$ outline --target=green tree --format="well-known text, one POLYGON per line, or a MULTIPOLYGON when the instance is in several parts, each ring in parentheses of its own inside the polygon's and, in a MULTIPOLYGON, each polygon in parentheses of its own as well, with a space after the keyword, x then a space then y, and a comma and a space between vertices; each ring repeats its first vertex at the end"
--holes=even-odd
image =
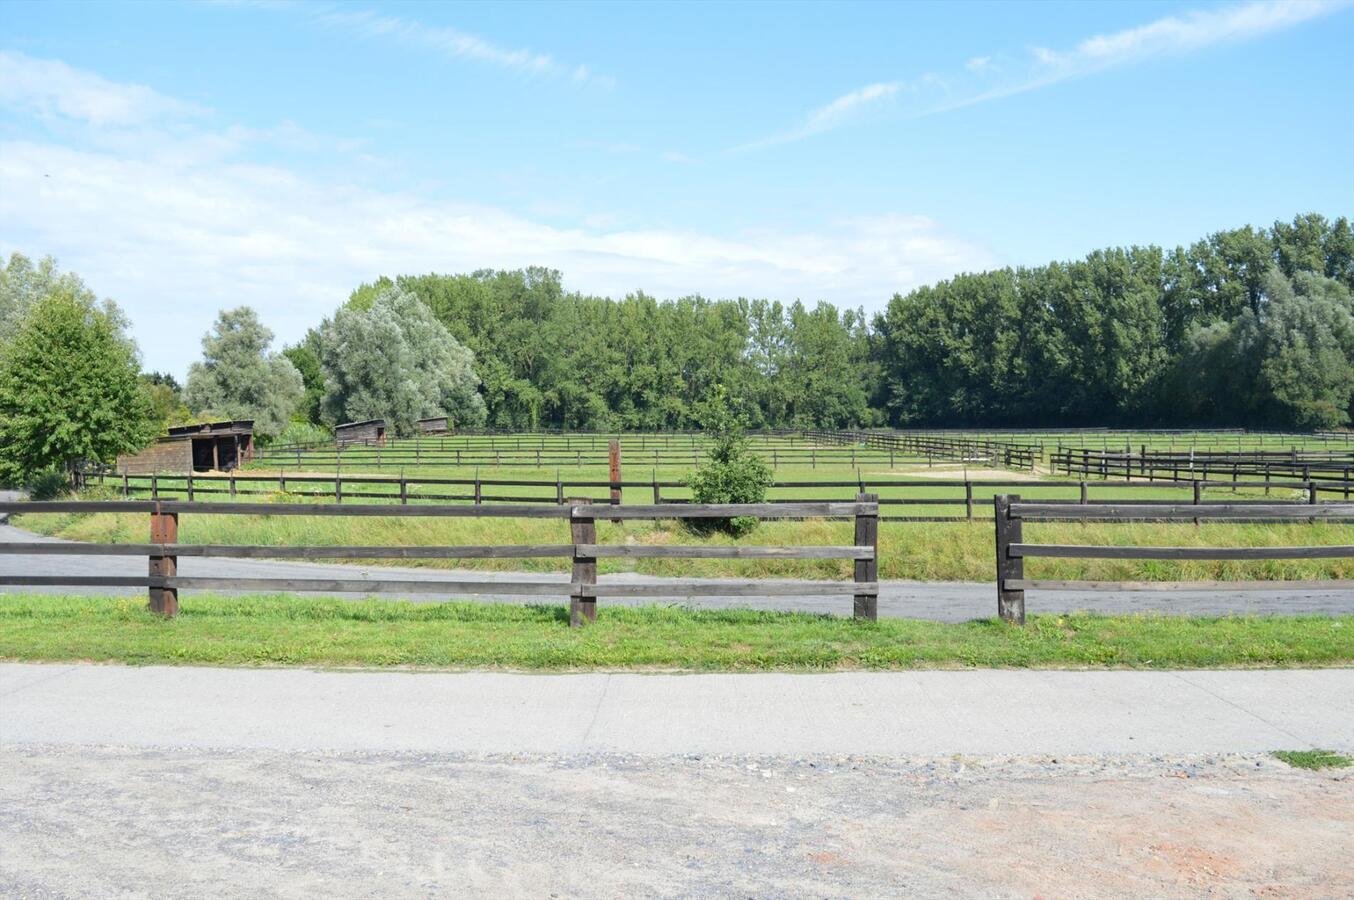
POLYGON ((141 375, 141 380, 145 387, 153 409, 155 418, 160 424, 161 430, 177 425, 189 423, 193 419, 192 414, 182 399, 182 391, 176 379, 171 374, 156 372, 148 372, 141 375))
POLYGON ((30 306, 12 337, 0 343, 0 482, 21 484, 41 472, 56 469, 68 471, 79 460, 112 463, 118 454, 137 450, 155 439, 159 426, 139 375, 139 363, 135 346, 125 333, 126 321, 114 303, 97 303, 87 291, 75 290, 70 284, 59 284, 30 306))
POLYGON ((41 299, 59 290, 94 303, 98 299, 75 273, 60 273, 52 256, 45 257, 35 265, 25 255, 12 253, 6 266, 0 270, 0 341, 13 337, 27 312, 41 299))
POLYGON ((307 422, 318 425, 321 421, 321 404, 324 393, 324 378, 319 355, 319 334, 312 328, 303 340, 297 344, 285 348, 282 353, 296 368, 301 376, 304 389, 304 394, 297 412, 307 422))
POLYGON ((191 364, 184 393, 185 402, 195 415, 223 419, 253 419, 257 433, 266 437, 276 436, 286 428, 304 393, 302 376, 288 359, 268 350, 274 334, 263 325, 250 307, 242 306, 219 314, 211 332, 202 337, 203 361, 191 364))
POLYGON ((485 421, 485 405, 478 392, 479 381, 473 369, 473 354, 452 336, 416 296, 395 286, 380 291, 365 309, 350 305, 340 309, 332 320, 325 320, 318 330, 319 356, 326 386, 320 414, 328 424, 382 417, 396 434, 413 434, 417 418, 446 414, 457 426, 479 426, 485 421))
MULTIPOLYGON (((712 442, 706 461, 696 468, 688 480, 694 502, 703 504, 758 503, 763 501, 773 478, 770 468, 750 450, 746 435, 746 413, 722 386, 718 384, 712 397, 700 404, 697 412, 705 434, 712 442)), ((756 527, 758 520, 748 515, 729 518, 686 519, 689 526, 699 531, 717 529, 738 536, 748 533, 756 527)))

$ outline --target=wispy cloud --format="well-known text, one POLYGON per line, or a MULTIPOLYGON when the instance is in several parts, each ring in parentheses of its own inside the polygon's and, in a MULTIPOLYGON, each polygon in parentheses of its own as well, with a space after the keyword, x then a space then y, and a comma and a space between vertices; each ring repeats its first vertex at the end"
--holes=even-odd
POLYGON ((586 63, 566 64, 545 53, 525 48, 512 48, 499 45, 483 37, 451 27, 429 24, 418 20, 345 5, 228 0, 224 5, 297 14, 318 26, 335 29, 367 39, 392 41, 429 51, 450 59, 485 63, 529 74, 567 79, 576 83, 604 86, 614 86, 614 79, 596 72, 586 63))
POLYGON ((912 81, 878 82, 844 94, 821 108, 812 111, 795 127, 733 148, 734 153, 797 141, 850 124, 869 112, 878 112, 887 105, 908 118, 932 115, 1019 94, 1115 67, 1137 63, 1156 57, 1194 52, 1225 43, 1253 39, 1325 16, 1350 6, 1351 0, 1256 0, 1246 3, 1205 9, 1164 17, 1134 28, 1088 38, 1063 51, 1035 45, 1022 54, 972 56, 955 75, 946 77, 931 73, 912 81))
POLYGON ((58 60, 37 59, 18 52, 0 51, 0 105, 23 110, 43 118, 62 117, 98 126, 143 125, 165 117, 199 116, 207 112, 203 108, 171 98, 143 85, 111 82, 94 73, 74 68, 58 60))

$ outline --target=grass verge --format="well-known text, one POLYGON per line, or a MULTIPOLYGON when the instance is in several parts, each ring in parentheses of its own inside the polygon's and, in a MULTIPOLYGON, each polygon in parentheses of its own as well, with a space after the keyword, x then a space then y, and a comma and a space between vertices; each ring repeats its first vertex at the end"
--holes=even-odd
POLYGON ((991 667, 1075 667, 1175 668, 1344 665, 1354 663, 1354 617, 1251 617, 1189 618, 1154 616, 1041 615, 1022 628, 987 619, 955 624, 898 619, 869 623, 827 616, 759 611, 696 611, 677 607, 605 608, 594 626, 570 630, 564 606, 342 600, 281 595, 184 597, 179 618, 165 621, 147 612, 143 598, 0 594, 0 659, 46 661, 86 660, 139 664, 273 665, 534 669, 538 670, 662 668, 701 671, 823 670, 991 667))
POLYGON ((1354 759, 1328 750, 1315 749, 1303 751, 1274 751, 1271 755, 1293 767, 1314 770, 1329 768, 1342 768, 1354 765, 1354 759))

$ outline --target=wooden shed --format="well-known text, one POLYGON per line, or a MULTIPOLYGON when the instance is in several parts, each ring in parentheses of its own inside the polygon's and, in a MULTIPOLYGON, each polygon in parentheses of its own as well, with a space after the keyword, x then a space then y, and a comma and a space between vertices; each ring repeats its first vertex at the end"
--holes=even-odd
POLYGON ((384 419, 373 419, 360 422, 353 422, 341 424, 335 427, 335 434, 336 444, 340 448, 353 444, 384 446, 386 439, 386 427, 384 419))
POLYGON ((449 434, 451 430, 448 416, 437 416, 417 420, 418 429, 421 434, 440 435, 449 434))
POLYGON ((189 471, 231 471, 251 460, 253 455, 253 420, 239 420, 172 427, 154 444, 137 453, 118 456, 117 469, 128 474, 173 473, 185 473, 189 471))

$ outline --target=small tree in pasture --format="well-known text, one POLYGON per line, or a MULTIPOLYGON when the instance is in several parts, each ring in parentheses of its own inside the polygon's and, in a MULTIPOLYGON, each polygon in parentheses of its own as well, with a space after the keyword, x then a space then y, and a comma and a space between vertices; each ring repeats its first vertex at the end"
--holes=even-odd
MULTIPOLYGON (((772 473, 769 467, 749 450, 744 415, 734 407, 725 388, 721 384, 710 399, 698 405, 697 415, 705 433, 712 442, 706 461, 693 472, 688 481, 695 502, 703 504, 756 503, 764 501, 766 492, 772 481, 772 473)), ((686 520, 695 530, 720 530, 735 536, 746 534, 756 527, 758 521, 755 517, 742 517, 686 520)))

